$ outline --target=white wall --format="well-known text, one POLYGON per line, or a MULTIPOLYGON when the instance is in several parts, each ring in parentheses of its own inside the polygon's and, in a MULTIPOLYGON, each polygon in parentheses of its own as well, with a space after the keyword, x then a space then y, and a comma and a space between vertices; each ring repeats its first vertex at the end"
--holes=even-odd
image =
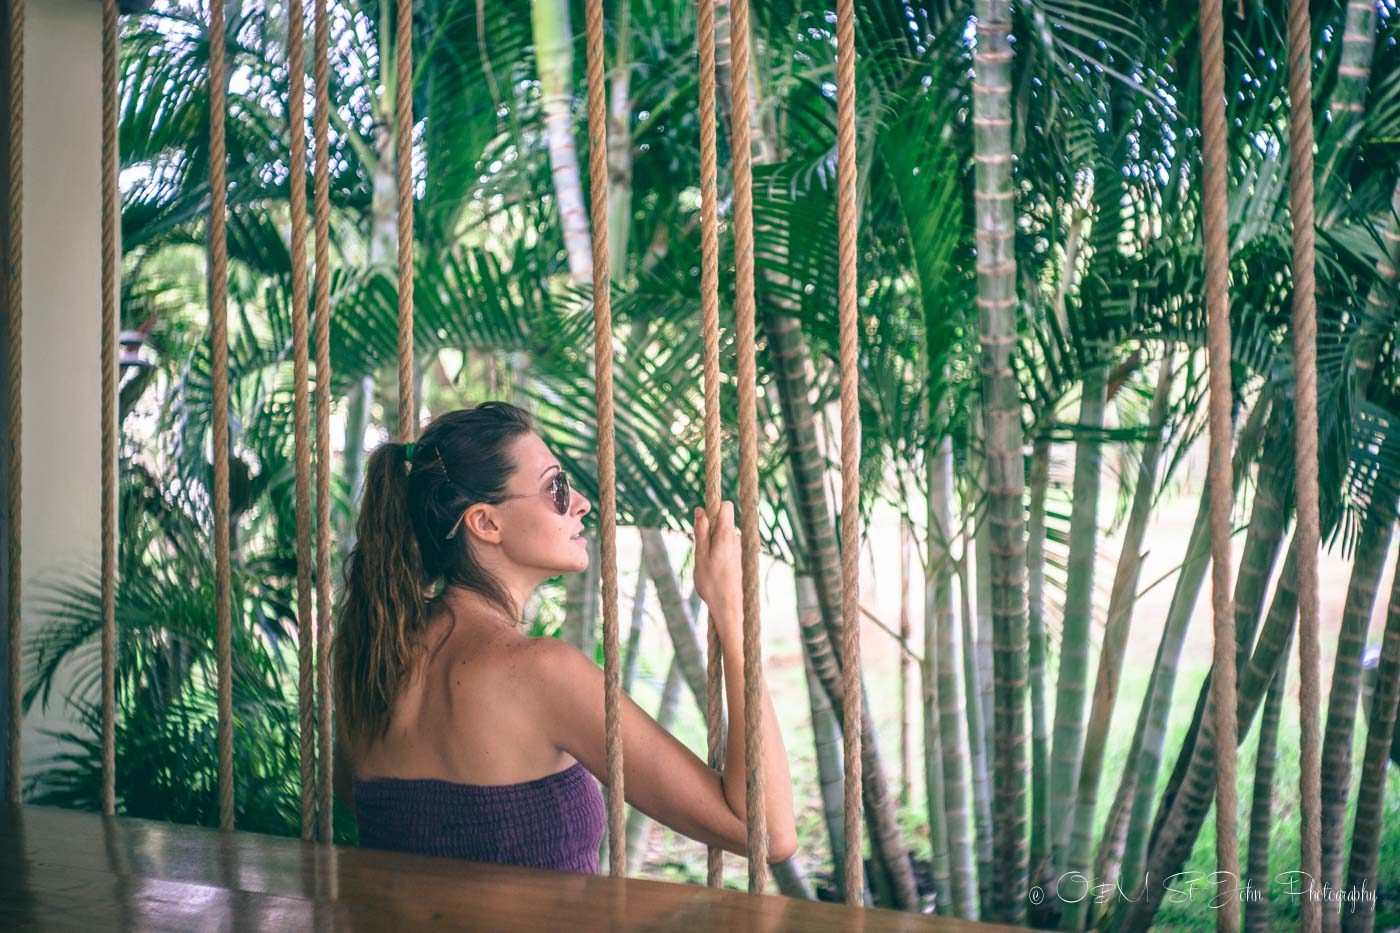
MULTIPOLYGON (((23 390, 23 514, 22 519, 24 640, 29 644, 40 624, 38 612, 43 584, 98 566, 100 506, 100 170, 101 112, 100 67, 101 4, 92 0, 32 0, 26 5, 24 133, 23 390)), ((22 739, 22 761, 26 779, 39 759, 52 753, 56 744, 41 733, 66 725, 65 709, 59 694, 66 693, 67 678, 61 678, 48 710, 34 709, 26 719, 22 739)))

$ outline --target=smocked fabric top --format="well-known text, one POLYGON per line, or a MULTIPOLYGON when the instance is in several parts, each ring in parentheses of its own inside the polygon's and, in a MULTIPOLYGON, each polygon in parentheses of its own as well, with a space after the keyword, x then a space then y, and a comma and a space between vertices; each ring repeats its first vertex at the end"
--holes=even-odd
POLYGON ((605 806, 597 780, 577 762, 568 769, 531 781, 506 785, 474 785, 434 779, 380 778, 354 781, 354 803, 361 847, 573 872, 597 874, 599 848, 605 829, 605 806))

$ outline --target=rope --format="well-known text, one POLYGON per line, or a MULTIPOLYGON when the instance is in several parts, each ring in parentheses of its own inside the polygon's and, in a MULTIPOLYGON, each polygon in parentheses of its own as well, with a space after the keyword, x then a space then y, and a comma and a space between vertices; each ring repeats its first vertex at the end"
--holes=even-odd
MULTIPOLYGON (((1212 602, 1214 618, 1214 668, 1211 685, 1217 753, 1216 858, 1221 878, 1236 879, 1240 871, 1236 828, 1237 734, 1235 633, 1231 578, 1230 522, 1233 499, 1231 472, 1231 410, 1228 268, 1229 264, 1227 150, 1224 96, 1223 14, 1220 0, 1200 0, 1202 76, 1203 193, 1209 375, 1209 437, 1210 533, 1212 560, 1212 602)), ((1230 882, 1222 882, 1221 895, 1229 892, 1228 905, 1217 911, 1217 929, 1230 932, 1239 928, 1239 911, 1230 882)))
MULTIPOLYGON (((1295 466, 1297 507, 1299 692, 1300 714, 1301 869, 1313 878, 1321 878, 1321 774, 1319 712, 1319 604, 1318 581, 1319 524, 1314 181, 1310 24, 1307 0, 1291 0, 1288 7, 1290 136, 1290 212, 1293 222, 1293 280, 1292 325, 1295 385, 1295 466)), ((1312 933, 1322 929, 1321 900, 1309 897, 1302 902, 1304 929, 1312 933)))
MULTIPOLYGON (((718 516, 721 506, 721 454, 718 263, 716 82, 715 63, 714 0, 698 0, 699 91, 700 95, 701 293, 704 351, 704 411, 705 515, 718 516)), ((708 624, 708 650, 706 710, 708 762, 713 769, 722 767, 722 746, 723 692, 722 649, 712 617, 708 624)), ((712 887, 722 887, 723 850, 714 845, 707 847, 707 884, 712 887)))
POLYGON ((842 599, 842 709, 845 780, 844 817, 846 846, 843 860, 847 902, 857 907, 863 904, 863 860, 861 799, 862 777, 859 588, 859 389, 857 307, 857 222, 856 206, 855 37, 853 0, 837 0, 837 126, 838 172, 837 189, 839 285, 838 299, 839 329, 842 496, 841 519, 842 599))
POLYGON ((22 299, 23 122, 25 0, 11 0, 9 46, 9 147, 8 266, 9 358, 8 571, 9 593, 7 616, 9 644, 8 669, 9 696, 8 763, 7 786, 10 800, 16 803, 20 801, 22 712, 21 707, 22 562, 21 558, 22 518, 22 299))
POLYGON ((414 394, 414 372, 413 335, 414 325, 413 215, 414 201, 412 170, 412 137, 413 127, 412 104, 412 0, 399 0, 397 10, 396 103, 396 142, 398 242, 397 259, 398 283, 398 383, 399 401, 398 412, 400 440, 404 443, 412 442, 417 436, 417 415, 414 394))
POLYGON ((758 467, 756 376, 753 206, 749 82, 749 0, 734 0, 731 9, 732 72, 731 92, 733 181, 734 185, 735 297, 738 396, 740 431, 740 502, 743 590, 744 726, 750 893, 762 893, 767 881, 767 830, 763 780, 761 623, 759 598, 758 467))
POLYGON ((118 206, 117 176, 118 16, 116 0, 104 0, 102 38, 101 247, 101 333, 100 337, 101 395, 101 588, 102 616, 101 643, 102 685, 102 810, 105 815, 115 815, 115 680, 117 532, 117 437, 116 360, 118 278, 120 259, 117 228, 118 206))
POLYGON ((332 453, 329 431, 331 399, 329 339, 329 152, 328 129, 329 115, 328 62, 329 28, 326 0, 315 0, 313 61, 315 92, 313 123, 314 161, 314 244, 315 357, 317 390, 316 431, 316 501, 317 505, 316 540, 316 678, 319 746, 317 760, 319 767, 317 798, 319 838, 327 843, 333 841, 333 745, 330 634, 331 615, 330 504, 330 464, 332 453))
POLYGON ((288 121, 290 137, 290 171, 289 175, 294 376, 294 431, 298 656, 299 755, 301 839, 314 839, 315 801, 315 726, 313 648, 313 616, 311 562, 310 440, 307 263, 306 235, 307 231, 304 27, 302 0, 288 2, 288 121))
POLYGON ((218 725, 219 829, 230 832, 234 826, 232 675, 232 629, 231 608, 227 325, 226 307, 227 287, 225 108, 226 104, 225 49, 225 21, 223 0, 209 0, 210 194, 209 243, 209 284, 213 401, 212 423, 216 597, 216 653, 218 725))
POLYGON ((607 192, 607 120, 604 75, 604 33, 602 0, 588 0, 586 7, 590 209, 592 232, 596 391, 598 451, 599 518, 605 671, 605 738, 608 775, 608 830, 610 875, 624 878, 627 868, 621 703, 622 699, 617 595, 615 453, 614 449, 613 368, 607 192))

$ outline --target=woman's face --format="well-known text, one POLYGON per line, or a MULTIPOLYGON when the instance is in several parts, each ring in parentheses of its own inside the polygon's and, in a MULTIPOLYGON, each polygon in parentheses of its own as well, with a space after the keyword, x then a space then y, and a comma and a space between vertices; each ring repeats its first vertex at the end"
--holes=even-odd
POLYGON ((501 557, 518 566, 538 571, 545 579, 563 573, 586 570, 589 560, 587 545, 583 536, 583 518, 591 509, 591 503, 576 491, 571 492, 566 513, 558 512, 553 489, 561 466, 541 439, 532 432, 516 439, 512 453, 517 467, 505 486, 504 495, 513 497, 490 506, 498 526, 501 557))

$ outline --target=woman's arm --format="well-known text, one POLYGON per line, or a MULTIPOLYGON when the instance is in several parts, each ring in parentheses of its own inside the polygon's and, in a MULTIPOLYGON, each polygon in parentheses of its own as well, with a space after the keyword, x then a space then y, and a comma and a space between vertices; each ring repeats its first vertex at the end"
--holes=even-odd
MULTIPOLYGON (((717 773, 624 695, 622 714, 625 799, 647 815, 692 838, 747 856, 746 760, 743 734, 744 688, 741 628, 734 608, 738 606, 738 536, 734 530, 732 508, 727 502, 712 531, 702 511, 696 517, 696 585, 709 607, 721 641, 729 707, 728 753, 723 774, 717 773)), ((524 650, 530 659, 518 667, 520 695, 537 698, 542 726, 558 747, 570 753, 606 785, 607 779, 602 670, 574 647, 554 639, 535 639, 524 650)), ((786 860, 797 850, 791 783, 781 732, 766 686, 762 685, 764 725, 763 760, 770 863, 786 860)))
MULTIPOLYGON (((745 673, 743 661, 743 601, 740 538, 734 522, 733 504, 726 500, 715 517, 708 516, 703 508, 695 511, 695 586, 707 606, 721 645, 729 713, 726 764, 722 777, 726 796, 738 818, 746 821, 747 753, 745 738, 745 673)), ((796 847, 790 774, 780 730, 760 665, 758 686, 762 702, 762 757, 767 830, 770 847, 784 852, 796 847)))

